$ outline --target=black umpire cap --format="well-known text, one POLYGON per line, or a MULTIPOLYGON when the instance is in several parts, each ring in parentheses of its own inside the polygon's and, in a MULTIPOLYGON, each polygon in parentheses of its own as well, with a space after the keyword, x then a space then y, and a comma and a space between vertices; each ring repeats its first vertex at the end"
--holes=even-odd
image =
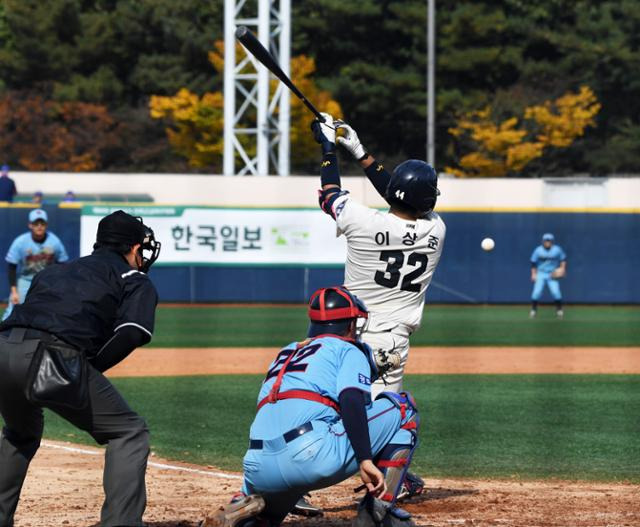
POLYGON ((106 216, 100 220, 98 227, 96 241, 99 244, 104 244, 108 245, 121 244, 131 246, 144 243, 146 231, 145 227, 140 218, 137 218, 120 210, 106 216))
POLYGON ((144 224, 141 217, 136 217, 126 213, 122 210, 118 210, 100 220, 98 227, 94 249, 104 246, 110 246, 123 253, 136 244, 140 244, 139 254, 142 262, 139 270, 146 273, 157 259, 161 248, 161 243, 155 239, 153 230, 144 224), (147 257, 143 251, 151 253, 147 257))

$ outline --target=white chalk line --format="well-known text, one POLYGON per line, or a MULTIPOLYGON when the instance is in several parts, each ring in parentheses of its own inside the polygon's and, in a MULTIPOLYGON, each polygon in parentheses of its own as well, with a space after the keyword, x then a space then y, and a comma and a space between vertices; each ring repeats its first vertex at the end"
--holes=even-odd
MULTIPOLYGON (((235 480, 242 479, 242 476, 214 471, 208 471, 175 465, 153 462, 148 462, 148 466, 164 470, 178 471, 226 479, 233 479, 235 480)), ((90 450, 56 444, 43 441, 40 445, 49 448, 63 450, 72 453, 82 454, 96 456, 102 456, 104 452, 100 451, 90 450)))

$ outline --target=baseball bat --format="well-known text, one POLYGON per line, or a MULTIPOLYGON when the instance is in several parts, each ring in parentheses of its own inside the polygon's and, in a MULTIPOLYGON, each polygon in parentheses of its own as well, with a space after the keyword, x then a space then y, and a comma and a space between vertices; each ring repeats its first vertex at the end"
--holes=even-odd
POLYGON ((285 84, 305 105, 321 122, 325 122, 324 118, 308 99, 304 96, 291 80, 282 70, 274 58, 246 26, 240 26, 236 29, 235 36, 251 54, 285 84))

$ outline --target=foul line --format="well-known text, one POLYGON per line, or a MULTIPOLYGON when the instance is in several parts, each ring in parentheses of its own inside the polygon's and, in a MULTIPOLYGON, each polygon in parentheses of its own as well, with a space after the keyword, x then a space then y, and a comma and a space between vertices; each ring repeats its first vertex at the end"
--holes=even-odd
MULTIPOLYGON (((160 469, 186 472, 227 479, 242 479, 242 476, 212 471, 208 471, 175 465, 152 462, 148 462, 148 466, 160 469)), ((89 450, 50 443, 44 440, 40 445, 45 447, 62 450, 73 453, 97 456, 103 455, 103 452, 99 451, 89 450)))

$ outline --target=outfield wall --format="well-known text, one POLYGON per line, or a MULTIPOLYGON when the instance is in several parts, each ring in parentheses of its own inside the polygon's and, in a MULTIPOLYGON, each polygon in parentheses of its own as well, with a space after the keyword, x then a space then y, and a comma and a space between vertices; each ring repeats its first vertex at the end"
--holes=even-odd
MULTIPOLYGON (((319 176, 265 177, 228 177, 208 175, 168 174, 113 174, 89 173, 11 172, 19 191, 28 194, 39 190, 46 194, 62 194, 68 190, 81 194, 150 194, 156 203, 168 203, 188 205, 242 206, 273 206, 277 207, 300 206, 316 207, 319 176)), ((439 184, 442 194, 439 201, 439 207, 464 208, 534 208, 543 207, 606 208, 640 208, 640 177, 528 179, 508 178, 456 179, 441 175, 439 184)), ((385 206, 384 201, 380 198, 364 176, 343 177, 343 187, 349 190, 357 199, 370 206, 385 206)))
MULTIPOLYGON (((428 293, 428 302, 510 303, 527 302, 530 294, 529 257, 543 232, 553 231, 568 255, 568 277, 561 282, 565 298, 568 303, 640 303, 640 212, 515 211, 470 211, 448 210, 443 207, 441 214, 448 228, 443 256, 428 293), (496 249, 486 254, 478 244, 487 235, 496 240, 496 249)), ((157 266, 150 273, 160 292, 161 301, 210 302, 225 301, 304 302, 316 287, 342 282, 343 271, 340 266, 288 265, 213 265, 157 266)), ((80 210, 76 208, 60 208, 47 206, 52 230, 62 238, 71 257, 78 257, 80 250, 80 210)), ((0 253, 5 254, 13 238, 25 230, 29 208, 0 207, 0 253)), ((0 266, 0 290, 3 298, 8 291, 5 266, 0 266)), ((332 219, 323 216, 327 229, 333 229, 332 219)))

